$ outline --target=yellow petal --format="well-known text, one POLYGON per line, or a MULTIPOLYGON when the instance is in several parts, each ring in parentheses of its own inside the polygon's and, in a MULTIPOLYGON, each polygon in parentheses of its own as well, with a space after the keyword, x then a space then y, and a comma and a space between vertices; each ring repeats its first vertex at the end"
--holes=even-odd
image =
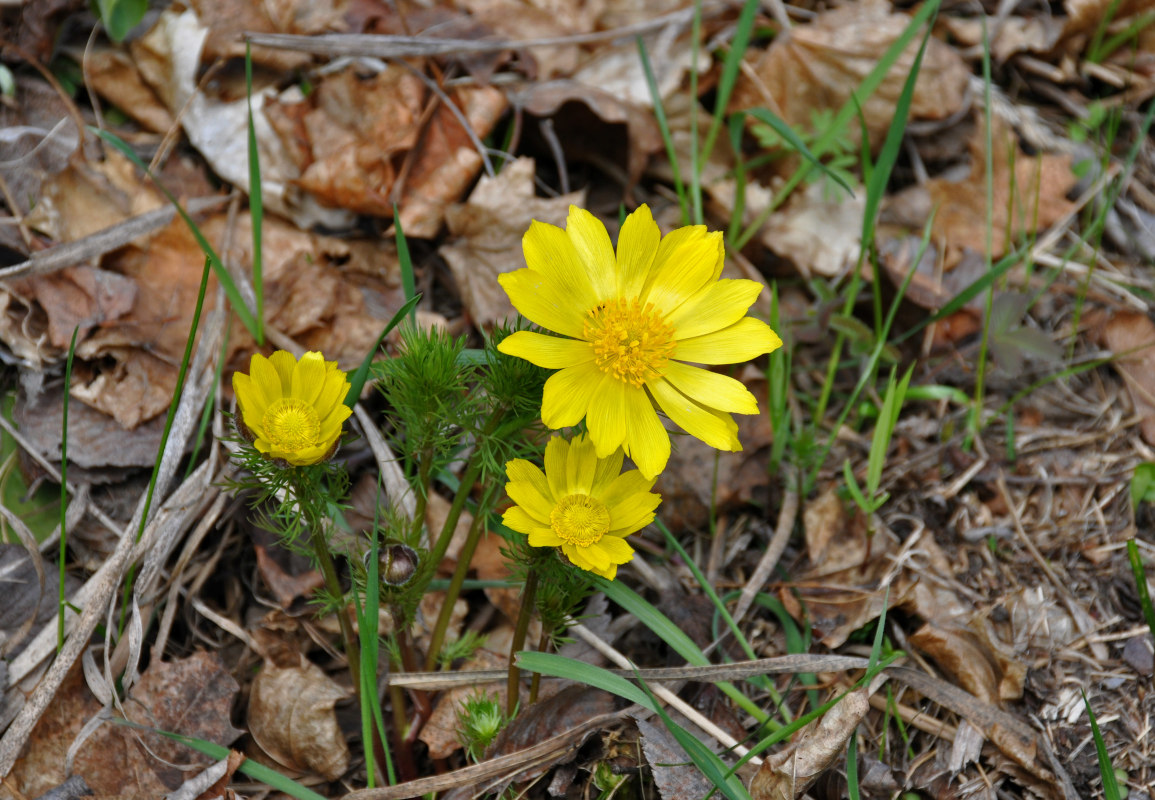
POLYGON ((527 535, 542 525, 542 521, 535 519, 526 512, 524 508, 515 505, 510 507, 503 513, 502 522, 506 527, 514 531, 527 535))
POLYGON ((609 567, 611 563, 606 553, 593 546, 581 547, 567 543, 562 545, 562 550, 569 559, 582 568, 594 571, 603 570, 609 567))
MULTIPOLYGON (((569 488, 566 478, 570 443, 560 436, 553 436, 547 444, 544 456, 545 474, 554 503, 556 504, 572 493, 569 488)), ((545 518, 549 519, 548 512, 545 518)))
POLYGON ((595 445, 598 457, 608 457, 625 442, 628 433, 626 395, 631 394, 644 394, 644 389, 626 384, 608 375, 604 375, 597 388, 593 390, 587 413, 587 423, 590 437, 595 445))
POLYGON ((320 352, 307 352, 301 358, 292 374, 291 396, 315 407, 315 402, 322 390, 325 380, 325 362, 320 352))
POLYGON ((643 204, 627 217, 620 230, 617 247, 618 283, 618 295, 624 297, 636 297, 640 295, 659 247, 661 236, 660 230, 654 221, 648 206, 643 204))
POLYGON ((566 462, 566 481, 569 494, 581 494, 590 495, 598 464, 594 443, 584 436, 578 436, 571 441, 568 456, 566 462))
POLYGON ((351 385, 345 378, 345 373, 340 371, 327 368, 324 378, 322 388, 314 402, 314 406, 319 416, 325 417, 338 405, 343 405, 351 385))
MULTIPOLYGON (((506 474, 509 482, 521 482, 531 484, 539 494, 550 501, 552 511, 552 504, 561 499, 553 496, 546 477, 542 470, 532 463, 523 459, 514 459, 506 464, 506 474)), ((544 522, 549 521, 549 511, 540 519, 544 522)))
POLYGON ((528 534, 528 541, 531 546, 538 547, 555 547, 564 543, 551 528, 536 527, 528 534))
POLYGON ((498 275, 498 281, 509 297, 512 304, 523 316, 545 329, 575 338, 581 338, 587 310, 597 304, 579 305, 561 289, 539 273, 528 268, 498 275))
POLYGON ((269 404, 259 386, 249 375, 237 371, 233 376, 233 387, 237 400, 237 404, 245 424, 255 435, 260 427, 269 404))
POLYGON ((643 293, 644 300, 653 304, 660 313, 665 314, 672 312, 705 287, 713 278, 718 263, 722 238, 721 232, 704 233, 704 226, 677 229, 662 240, 643 293))
POLYGON ((772 352, 782 345, 781 339, 762 321, 749 317, 744 317, 735 324, 716 332, 678 341, 672 357, 682 361, 713 365, 745 362, 762 354, 772 352))
MULTIPOLYGON (((540 275, 573 303, 585 309, 595 306, 600 299, 594 288, 589 264, 585 262, 575 246, 575 237, 557 227, 534 220, 523 237, 523 250, 528 268, 540 275)), ((606 235, 603 226, 601 234, 606 235)), ((579 227, 585 227, 579 221, 579 227)), ((595 218, 594 223, 600 225, 595 218)))
POLYGON ((320 421, 319 438, 328 442, 330 446, 339 436, 344 422, 352 413, 352 409, 342 403, 333 407, 325 417, 320 421))
POLYGON ((729 451, 742 450, 737 438, 737 425, 728 414, 711 411, 682 394, 664 380, 654 381, 649 386, 663 412, 676 424, 688 433, 717 449, 729 451))
POLYGON ((593 361, 595 355, 588 342, 567 338, 562 338, 529 331, 518 331, 503 339, 498 346, 498 350, 504 354, 524 359, 540 367, 551 369, 560 369, 593 361))
POLYGON ((277 369, 270 360, 259 354, 254 354, 251 361, 249 373, 254 383, 259 387, 267 401, 270 404, 276 400, 286 396, 289 385, 288 383, 283 384, 277 369))
POLYGON ((705 369, 672 361, 667 364, 664 378, 679 391, 702 406, 722 411, 745 414, 759 414, 757 399, 741 382, 727 376, 718 374, 705 369))
POLYGON ((628 427, 626 444, 623 448, 646 478, 655 478, 665 467, 670 455, 670 442, 668 434, 662 425, 645 391, 627 393, 625 413, 628 427))
POLYGON ((278 350, 272 354, 268 360, 276 370, 280 378, 282 396, 288 396, 290 390, 293 371, 297 364, 297 360, 292 353, 282 350, 278 350))
POLYGON ((628 496, 611 510, 611 527, 610 534, 617 536, 626 536, 639 530, 652 522, 655 517, 655 510, 661 501, 661 496, 651 492, 638 493, 634 492, 628 496))
MULTIPOLYGON (((596 497, 604 504, 610 512, 613 526, 616 527, 615 510, 635 496, 649 496, 655 482, 655 478, 647 478, 638 470, 630 470, 616 477, 605 491, 596 497)), ((660 496, 654 496, 660 500, 660 496)))
POLYGON ((611 242, 605 227, 600 220, 587 210, 571 205, 567 221, 566 232, 580 261, 584 264, 588 278, 597 302, 602 302, 616 295, 617 285, 616 262, 611 242))
POLYGON ((599 499, 621 472, 624 456, 623 452, 620 448, 608 457, 597 461, 597 467, 589 495, 599 499))
POLYGON ((554 506, 531 482, 509 482, 506 487, 507 494, 512 501, 523 509, 531 517, 537 520, 536 524, 540 525, 544 522, 548 522, 554 506))
POLYGON ((603 374, 592 362, 563 369, 551 376, 546 382, 544 387, 541 416, 543 422, 548 428, 555 429, 577 425, 586 415, 594 388, 601 380, 603 374))
POLYGON ((756 281, 727 279, 714 282, 672 312, 665 320, 675 327, 675 339, 686 339, 720 330, 740 320, 765 286, 756 281))
POLYGON ((613 564, 623 564, 633 559, 634 549, 622 538, 611 536, 605 536, 597 544, 592 546, 591 549, 595 547, 601 549, 613 564))

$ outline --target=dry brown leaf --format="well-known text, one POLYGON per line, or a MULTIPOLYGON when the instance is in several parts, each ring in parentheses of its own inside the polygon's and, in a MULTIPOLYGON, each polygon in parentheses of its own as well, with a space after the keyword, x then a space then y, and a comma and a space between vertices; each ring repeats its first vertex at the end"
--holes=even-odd
MULTIPOLYGON (((993 122, 993 203, 989 225, 992 257, 1000 258, 1012 243, 1006 236, 1009 228, 1012 240, 1027 231, 1042 231, 1069 215, 1076 207, 1066 196, 1076 184, 1070 156, 1049 154, 1029 155, 1020 148, 1015 133, 1002 122, 993 122)), ((910 226, 921 230, 929 212, 934 211, 932 237, 944 253, 944 270, 953 269, 965 256, 966 250, 984 250, 988 230, 983 126, 979 125, 970 142, 971 168, 969 175, 961 181, 938 177, 889 198, 885 204, 892 216, 901 208, 895 217, 910 226)))
MULTIPOLYGON (((153 662, 122 703, 128 719, 141 725, 228 745, 242 733, 229 724, 231 706, 239 687, 223 666, 218 656, 201 651, 175 662, 153 662)), ((79 748, 72 771, 84 778, 96 795, 161 796, 180 786, 189 775, 197 773, 213 760, 158 734, 108 723, 97 729, 79 748)), ((86 685, 79 666, 67 678, 34 731, 25 758, 18 762, 11 776, 25 796, 36 796, 64 779, 65 754, 82 727, 101 707, 86 685)))
POLYGON ((995 667, 987 658, 987 654, 968 631, 956 628, 942 628, 928 622, 908 637, 911 645, 927 654, 961 687, 988 704, 995 705, 999 702, 998 678, 995 667))
MULTIPOLYGON (((419 735, 419 739, 429 747, 429 757, 434 759, 447 757, 462 747, 458 734, 460 727, 458 716, 465 702, 476 695, 488 695, 496 697, 500 707, 505 709, 506 683, 503 679, 498 683, 455 688, 441 695, 431 716, 419 735)), ((504 669, 508 664, 508 650, 504 655, 485 648, 477 650, 473 657, 460 666, 457 670, 504 669)))
MULTIPOLYGON (((745 76, 739 78, 731 104, 732 110, 766 106, 790 125, 807 132, 813 128, 812 113, 824 110, 837 111, 858 88, 865 76, 875 68, 885 50, 899 37, 911 21, 909 15, 893 12, 890 2, 869 0, 847 5, 818 15, 812 22, 779 35, 754 65, 757 81, 745 76)), ((911 119, 944 119, 963 107, 970 70, 954 49, 933 37, 928 42, 910 108, 911 119)), ((895 105, 913 65, 919 46, 917 38, 904 50, 878 88, 863 104, 862 111, 872 144, 879 144, 894 116, 895 105)), ((858 136, 858 126, 850 125, 847 135, 858 136)))
POLYGON ((854 186, 854 196, 848 196, 841 187, 830 188, 821 180, 794 194, 786 206, 770 216, 758 237, 771 251, 793 262, 805 279, 817 274, 826 277, 843 276, 853 268, 859 256, 866 197, 864 187, 854 186))
POLYGON ((280 666, 268 659, 253 681, 247 717, 250 734, 261 750, 284 767, 299 772, 312 771, 330 780, 337 780, 349 768, 350 752, 337 721, 334 707, 337 702, 350 696, 350 692, 334 683, 325 672, 301 656, 297 664, 280 666))
POLYGON ((641 176, 650 155, 660 151, 664 145, 660 130, 652 114, 601 89, 571 80, 557 80, 530 84, 522 90, 510 93, 510 102, 537 116, 556 118, 556 129, 567 157, 580 159, 586 157, 604 158, 611 150, 606 141, 612 132, 598 129, 597 119, 609 125, 625 124, 628 138, 624 162, 630 184, 635 183, 641 176), (588 108, 596 118, 591 120, 587 115, 573 118, 564 118, 563 107, 571 103, 578 103, 588 108))
MULTIPOLYGON (((527 707, 500 733, 487 752, 487 758, 494 758, 519 751, 576 727, 582 722, 614 710, 615 704, 613 696, 602 690, 582 685, 572 685, 565 688, 550 697, 527 707)), ((544 765, 522 774, 521 779, 527 780, 559 764, 569 763, 577 754, 576 748, 554 764, 544 765)))
MULTIPOLYGON (((251 3, 244 0, 192 0, 191 5, 201 20, 212 21, 201 58, 206 63, 214 63, 219 59, 244 58, 246 50, 245 34, 254 32, 265 33, 284 33, 305 35, 341 31, 345 28, 340 0, 272 0, 260 3, 251 3)), ((253 46, 252 51, 252 63, 280 72, 289 72, 307 67, 313 59, 310 54, 291 50, 253 46)))
POLYGON ((1112 314, 1099 316, 1089 321, 1093 339, 1117 356, 1112 363, 1125 380, 1136 412, 1141 418, 1140 428, 1144 440, 1149 444, 1155 444, 1155 346, 1155 323, 1144 313, 1132 311, 1119 311, 1112 314))
POLYGON ((144 80, 130 54, 120 48, 92 48, 85 59, 85 75, 89 86, 147 130, 159 134, 167 133, 175 124, 175 119, 153 90, 144 80))
POLYGON ((792 747, 766 759, 751 782, 749 790, 752 800, 793 800, 801 795, 841 756, 845 754, 848 741, 870 708, 868 691, 864 688, 847 694, 842 700, 821 717, 805 726, 792 747))
POLYGON ((482 177, 467 202, 450 206, 445 215, 452 240, 438 249, 451 269, 465 305, 475 326, 487 330, 497 323, 516 316, 508 297, 497 281, 497 276, 526 266, 521 248, 521 241, 532 220, 564 226, 570 204, 585 206, 585 190, 550 199, 536 197, 534 186, 535 163, 531 158, 520 158, 506 165, 496 177, 482 177))

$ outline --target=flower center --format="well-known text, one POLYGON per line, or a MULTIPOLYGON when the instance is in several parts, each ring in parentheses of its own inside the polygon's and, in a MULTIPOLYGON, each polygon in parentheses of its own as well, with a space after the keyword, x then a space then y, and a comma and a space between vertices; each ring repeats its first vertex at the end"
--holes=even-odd
POLYGON ((553 531, 566 542, 581 547, 586 547, 599 542, 610 529, 610 516, 607 508, 598 500, 583 494, 575 494, 564 497, 551 513, 550 520, 553 531))
POLYGON ((623 382, 640 387, 649 379, 662 376, 667 361, 675 346, 674 330, 648 302, 643 308, 636 298, 628 300, 619 298, 610 300, 591 311, 584 325, 584 337, 593 347, 596 365, 604 372, 623 382))
POLYGON ((275 449, 288 452, 298 451, 315 444, 320 433, 320 423, 315 408, 299 400, 291 398, 281 398, 272 403, 266 412, 262 421, 265 434, 275 449))

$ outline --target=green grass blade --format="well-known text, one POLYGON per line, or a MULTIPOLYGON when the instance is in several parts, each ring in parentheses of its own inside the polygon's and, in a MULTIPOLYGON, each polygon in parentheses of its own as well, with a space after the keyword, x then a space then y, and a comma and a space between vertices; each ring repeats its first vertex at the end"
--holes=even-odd
POLYGON ((765 108, 750 108, 743 112, 769 126, 815 168, 844 188, 853 197, 854 189, 840 176, 828 168, 810 149, 803 140, 784 120, 765 108))
MULTIPOLYGON (((276 771, 247 757, 238 768, 239 771, 260 782, 300 800, 326 800, 326 798, 276 771)), ((121 719, 113 719, 115 723, 140 730, 153 732, 177 742, 219 761, 229 758, 230 749, 224 746, 197 738, 160 730, 121 719)))
POLYGON ((58 565, 59 579, 58 583, 57 654, 63 648, 65 631, 65 594, 67 531, 66 515, 67 507, 67 474, 69 427, 68 423, 71 379, 79 326, 75 326, 72 334, 65 367, 62 416, 60 486, 60 532, 58 565))
POLYGON ((127 158, 139 169, 151 178, 156 186, 172 204, 187 226, 211 265, 213 271, 238 317, 259 345, 264 344, 264 331, 244 301, 234 281, 217 254, 198 227, 173 194, 155 178, 147 166, 124 141, 111 132, 90 127, 89 130, 110 144, 127 158))
POLYGON ((1153 608, 1148 588, 1145 570, 1135 539, 1133 538, 1127 541, 1127 549, 1128 557, 1134 578, 1142 610, 1146 621, 1154 638, 1155 636, 1155 608, 1153 608))
POLYGON ((352 407, 356 404, 366 383, 373 360, 387 335, 399 325, 420 300, 421 295, 415 295, 408 299, 394 315, 380 333, 375 343, 357 369, 349 378, 351 385, 345 399, 345 404, 352 407))
POLYGON ((398 205, 394 202, 393 207, 396 244, 403 290, 411 321, 416 321, 416 302, 411 303, 417 296, 414 273, 411 256, 408 246, 407 239, 403 231, 398 205))
POLYGON ((1094 713, 1084 691, 1080 689, 1092 731, 1096 749, 1100 774, 1103 785, 1104 800, 1121 800, 1121 793, 1112 763, 1094 713))
POLYGON ((682 180, 680 168, 677 156, 660 92, 643 39, 639 36, 636 41, 640 59, 653 105, 655 115, 673 174, 674 186, 678 199, 683 227, 690 224, 690 214, 685 187, 682 180))
POLYGON ((252 108, 252 67, 250 42, 246 41, 245 66, 246 95, 248 112, 247 127, 250 189, 249 201, 252 241, 252 270, 256 307, 256 319, 262 330, 264 318, 263 287, 263 256, 262 252, 263 200, 260 162, 252 108))
POLYGON ((757 14, 760 4, 759 0, 746 0, 736 24, 734 35, 724 61, 716 91, 715 104, 711 122, 701 153, 700 159, 702 163, 707 162, 720 131, 729 101, 739 73, 742 60, 748 48, 757 14))

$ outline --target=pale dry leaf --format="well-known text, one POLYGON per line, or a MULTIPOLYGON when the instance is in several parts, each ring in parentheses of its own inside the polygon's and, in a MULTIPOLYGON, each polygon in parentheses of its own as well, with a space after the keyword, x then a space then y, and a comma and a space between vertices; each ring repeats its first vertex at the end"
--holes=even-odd
POLYGON ((660 725, 640 717, 634 717, 641 736, 642 748, 662 800, 698 800, 709 795, 714 789, 712 782, 696 767, 683 748, 664 725, 660 725))
MULTIPOLYGON (((820 14, 811 22, 778 36, 753 66, 756 79, 744 76, 738 80, 731 103, 732 110, 766 106, 793 127, 807 131, 812 129, 812 113, 825 110, 837 111, 859 87, 864 77, 876 66, 885 50, 901 35, 910 22, 910 16, 893 11, 890 3, 883 0, 870 0, 846 5, 820 14)), ((971 71, 956 50, 931 36, 921 67, 909 111, 912 119, 938 120, 948 117, 963 107, 971 71)), ((902 53, 874 93, 862 103, 862 112, 872 145, 879 145, 894 116, 895 107, 920 45, 916 37, 902 53)), ((857 138, 858 126, 851 124, 846 135, 857 138)))
POLYGON ((861 248, 861 236, 865 211, 866 193, 862 186, 853 185, 854 193, 849 197, 841 187, 827 185, 824 181, 816 181, 794 195, 786 206, 772 214, 760 232, 760 239, 771 251, 793 262, 803 277, 808 279, 813 275, 828 277, 841 277, 847 274, 857 262, 861 248))
POLYGON ((959 628, 943 628, 931 623, 927 623, 909 636, 910 644, 932 658, 938 666, 962 688, 989 704, 996 705, 999 700, 998 678, 995 666, 987 657, 987 653, 970 632, 959 628))
POLYGON ((803 730, 792 747, 765 760, 749 786, 752 800, 793 800, 803 794, 823 772, 830 768, 839 757, 845 755, 847 743, 870 708, 868 690, 864 688, 847 694, 822 717, 809 723, 803 730))
POLYGON ((268 659, 253 681, 247 718, 250 733, 259 747, 279 764, 299 772, 312 771, 330 780, 337 780, 349 768, 350 752, 337 721, 334 707, 337 702, 350 696, 350 692, 334 683, 325 672, 307 659, 301 658, 297 665, 278 666, 268 659))
POLYGON ((581 206, 585 204, 585 190, 549 199, 536 197, 534 187, 535 162, 523 157, 505 166, 495 178, 482 177, 466 203, 451 205, 446 212, 446 222, 452 239, 438 250, 449 266, 474 325, 485 330, 504 320, 512 320, 516 314, 506 294, 497 281, 497 276, 524 267, 521 240, 533 220, 563 227, 571 204, 581 206))
POLYGON ((89 86, 147 130, 159 134, 164 134, 174 126, 175 120, 153 90, 144 80, 128 52, 121 48, 98 47, 90 49, 85 61, 85 75, 89 86))

